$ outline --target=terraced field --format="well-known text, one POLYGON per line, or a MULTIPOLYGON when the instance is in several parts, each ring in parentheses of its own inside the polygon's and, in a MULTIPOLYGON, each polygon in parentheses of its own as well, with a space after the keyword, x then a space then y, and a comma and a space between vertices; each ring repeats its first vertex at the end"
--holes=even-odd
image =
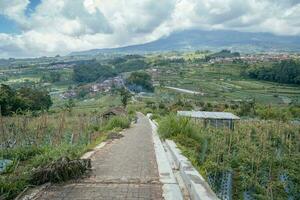
MULTIPOLYGON (((159 75, 156 79, 157 82, 163 82, 164 85, 171 87, 176 87, 184 89, 203 92, 206 95, 202 96, 193 94, 181 94, 190 98, 201 99, 205 101, 225 102, 232 101, 239 101, 243 100, 254 99, 258 102, 264 104, 287 104, 291 102, 300 102, 300 87, 291 85, 281 84, 270 82, 253 80, 241 76, 242 66, 239 64, 220 64, 216 65, 200 64, 189 64, 187 63, 183 66, 178 64, 174 64, 167 66, 161 66, 159 75)), ((166 94, 175 95, 176 91, 168 89, 161 89, 158 94, 166 94)))

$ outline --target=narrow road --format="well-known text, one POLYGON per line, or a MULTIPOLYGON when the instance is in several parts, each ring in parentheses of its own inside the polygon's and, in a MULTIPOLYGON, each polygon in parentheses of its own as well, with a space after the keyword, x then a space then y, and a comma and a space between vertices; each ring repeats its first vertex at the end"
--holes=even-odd
POLYGON ((173 87, 166 86, 165 88, 174 90, 180 92, 187 93, 187 94, 202 95, 203 97, 204 93, 190 90, 184 89, 173 87))
POLYGON ((114 199, 126 199, 135 200, 140 199, 147 200, 149 199, 158 200, 162 199, 162 186, 159 180, 158 172, 151 132, 151 127, 147 118, 143 114, 138 114, 138 122, 129 129, 124 131, 124 137, 116 140, 106 145, 92 156, 92 171, 88 177, 77 182, 60 185, 55 185, 42 192, 37 199, 42 200, 46 199, 50 200, 64 200, 68 199, 77 200, 82 200, 103 199, 107 200, 114 199))

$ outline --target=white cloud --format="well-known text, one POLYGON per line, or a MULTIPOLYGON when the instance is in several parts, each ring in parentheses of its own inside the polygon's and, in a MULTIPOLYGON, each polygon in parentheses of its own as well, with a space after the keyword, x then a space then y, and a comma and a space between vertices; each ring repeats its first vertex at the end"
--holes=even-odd
POLYGON ((0 14, 1 14, 11 19, 23 24, 27 23, 25 18, 25 11, 29 3, 30 3, 29 0, 1 0, 0 3, 0 14))
POLYGON ((160 1, 154 0, 43 0, 29 16, 24 15, 30 0, 0 0, 0 13, 18 23, 21 29, 21 33, 17 35, 9 34, 0 34, 0 57, 15 56, 33 56, 65 54, 71 51, 85 50, 95 48, 113 47, 147 42, 176 31, 190 28, 211 29, 228 29, 246 31, 270 32, 275 34, 300 35, 300 0, 164 0, 160 1))

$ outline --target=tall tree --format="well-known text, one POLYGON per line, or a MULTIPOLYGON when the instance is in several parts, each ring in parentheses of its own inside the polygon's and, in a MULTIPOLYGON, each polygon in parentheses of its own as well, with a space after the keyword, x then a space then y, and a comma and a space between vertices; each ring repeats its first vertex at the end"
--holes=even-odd
POLYGON ((123 87, 123 88, 120 89, 121 102, 122 102, 124 108, 126 108, 127 104, 128 104, 128 100, 130 99, 132 95, 130 93, 127 89, 123 87))

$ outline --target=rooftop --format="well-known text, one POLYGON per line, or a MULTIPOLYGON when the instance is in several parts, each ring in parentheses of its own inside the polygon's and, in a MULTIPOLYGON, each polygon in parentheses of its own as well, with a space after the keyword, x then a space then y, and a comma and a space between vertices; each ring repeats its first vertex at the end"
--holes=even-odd
POLYGON ((114 107, 116 108, 112 108, 103 113, 102 112, 102 116, 105 116, 113 114, 114 115, 120 115, 118 116, 123 115, 127 114, 126 113, 126 110, 124 108, 120 107, 114 107))
POLYGON ((231 113, 225 112, 215 112, 197 111, 178 111, 177 114, 179 116, 191 117, 195 118, 206 119, 224 119, 237 120, 241 119, 239 117, 231 113))

